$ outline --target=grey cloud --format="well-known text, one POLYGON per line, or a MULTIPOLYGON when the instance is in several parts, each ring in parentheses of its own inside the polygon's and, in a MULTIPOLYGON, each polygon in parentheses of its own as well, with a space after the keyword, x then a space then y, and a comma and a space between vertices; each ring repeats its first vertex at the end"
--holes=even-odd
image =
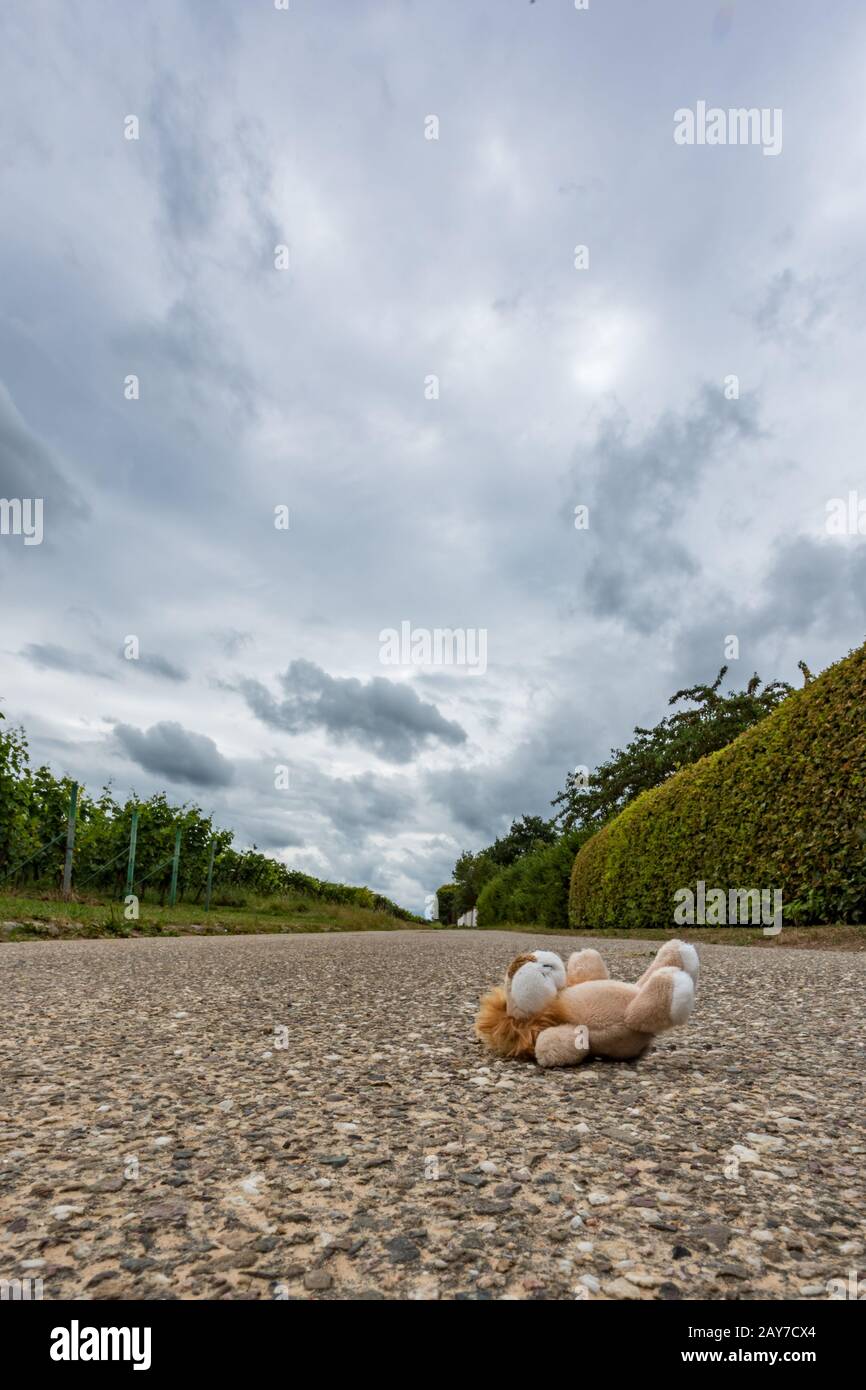
POLYGON ((59 671, 96 676, 111 680, 115 677, 104 670, 86 654, 76 652, 57 644, 43 643, 31 643, 25 645, 20 654, 34 665, 42 669, 59 671))
MULTIPOLYGON (((407 787, 394 785, 392 781, 378 779, 368 772, 349 779, 333 779, 327 789, 329 803, 328 812, 332 824, 343 834, 357 837, 358 832, 372 833, 389 829, 407 821, 414 809, 414 796, 407 787)), ((320 806, 322 801, 320 788, 320 806)))
POLYGON ((682 584, 701 572, 697 549, 676 531, 706 472, 724 449, 760 438, 755 397, 746 393, 737 401, 726 400, 721 389, 705 385, 690 410, 683 414, 668 411, 639 438, 631 439, 628 417, 622 410, 602 421, 594 446, 577 460, 579 471, 574 483, 575 497, 590 504, 589 530, 579 533, 579 543, 587 548, 585 595, 592 613, 599 618, 618 617, 637 632, 648 633, 658 627, 682 594, 682 584))
POLYGON ((67 625, 85 628, 96 634, 101 626, 101 619, 92 607, 86 606, 71 605, 64 611, 64 620, 67 625))
POLYGON ((415 789, 401 778, 381 778, 369 773, 337 778, 328 777, 315 763, 304 760, 290 765, 289 789, 285 791, 274 790, 274 760, 238 765, 226 816, 243 840, 273 849, 318 848, 332 861, 327 876, 339 876, 344 870, 340 866, 362 853, 371 854, 369 841, 412 824, 415 814, 415 789))
MULTIPOLYGON (((487 763, 430 770, 423 779, 428 798, 446 807, 454 822, 468 832, 476 844, 489 843, 522 814, 538 814, 550 819, 553 815, 552 799, 564 785, 567 772, 579 762, 593 767, 609 748, 608 728, 616 729, 616 700, 604 715, 585 709, 586 702, 574 697, 569 702, 557 704, 538 717, 532 734, 510 750, 507 757, 487 763)), ((434 829, 435 820, 427 828, 434 829)))
POLYGON ((216 213, 219 197, 219 185, 212 172, 211 159, 204 133, 206 129, 204 96, 189 82, 179 83, 173 75, 165 74, 155 88, 148 113, 149 121, 155 132, 159 163, 159 182, 165 213, 170 228, 177 238, 206 232, 216 213))
POLYGON ((138 658, 127 662, 130 667, 139 668, 152 675, 178 683, 184 682, 189 679, 189 674, 185 669, 158 654, 148 653, 141 653, 138 658))
MULTIPOLYGON (((99 676, 108 680, 115 680, 115 673, 105 670, 88 654, 74 651, 59 644, 43 643, 31 643, 25 645, 20 654, 36 666, 46 669, 99 676)), ((157 654, 143 654, 134 661, 126 661, 121 654, 121 658, 126 666, 143 669, 149 674, 175 682, 185 682, 188 678, 188 673, 167 659, 157 654)))
POLYGON ((763 298, 753 313, 753 323, 763 337, 778 340, 779 334, 810 332, 829 314, 831 299, 830 289, 816 277, 802 279, 789 267, 775 275, 768 283, 763 298))
POLYGON ((300 659, 292 662, 280 678, 283 700, 276 699, 258 680, 244 679, 238 685, 254 715, 267 725, 295 735, 321 727, 337 740, 350 739, 373 748, 385 760, 397 763, 409 762, 429 741, 455 746, 466 742, 466 732, 457 724, 443 718, 435 705, 421 700, 411 686, 376 676, 364 684, 356 678, 334 678, 310 661, 300 659))
POLYGON ((173 782, 186 783, 201 787, 219 787, 228 785, 234 779, 234 770, 231 764, 220 752, 212 738, 186 730, 177 722, 166 721, 155 724, 145 732, 123 723, 115 724, 114 737, 127 756, 147 772, 162 776, 173 782))
MULTIPOLYGON (((152 396, 160 401, 161 412, 191 437, 210 438, 213 411, 218 408, 222 419, 220 430, 234 429, 253 420, 257 412, 258 386, 237 353, 229 331, 217 322, 218 307, 198 302, 191 293, 174 300, 160 320, 137 323, 120 331, 115 338, 116 351, 135 364, 141 379, 142 401, 152 396)), ((169 460, 171 469, 177 469, 176 460, 169 460)), ((171 443, 177 448, 176 436, 171 443)))
POLYGON ((811 535, 781 539, 774 547, 771 564, 763 586, 760 604, 750 625, 757 634, 784 632, 805 632, 816 625, 838 623, 843 613, 851 623, 866 620, 866 550, 862 544, 830 537, 819 540, 811 535))
POLYGON ((817 672, 828 662, 844 654, 846 647, 861 642, 866 631, 866 548, 855 541, 802 535, 780 538, 771 549, 767 571, 755 596, 745 600, 737 594, 717 592, 702 606, 701 620, 684 624, 675 641, 672 681, 679 685, 713 678, 722 664, 730 665, 729 683, 742 684, 741 673, 756 670, 764 680, 782 678, 797 683, 796 660, 803 658, 817 672), (739 640, 739 657, 729 662, 724 655, 724 639, 731 634, 739 640), (828 636, 839 632, 842 641, 828 636))
MULTIPOLYGON (((508 781, 508 773, 503 767, 467 769, 456 767, 432 772, 428 775, 427 784, 431 797, 446 808, 457 823, 482 840, 490 841, 503 830, 510 813, 504 808, 503 783, 508 781)), ((528 802, 529 798, 524 791, 522 804, 528 802)))
POLYGON ((50 535, 49 526, 56 524, 59 519, 82 518, 88 514, 88 509, 61 469, 50 450, 27 425, 16 407, 6 386, 0 381, 0 496, 8 498, 44 498, 46 534, 50 535))
POLYGON ((307 842, 304 834, 295 827, 283 824, 277 817, 253 812, 246 812, 239 818, 234 808, 228 815, 233 829, 240 832, 244 844, 248 843, 263 851, 272 851, 304 848, 307 842))
POLYGON ((212 637, 227 656, 234 657, 242 650, 253 642, 253 636, 250 632, 231 628, 226 628, 213 631, 212 637))
MULTIPOLYGON (((254 234, 237 232, 243 243, 243 257, 249 269, 260 262, 263 255, 273 255, 273 247, 283 239, 270 208, 272 165, 261 151, 268 148, 268 128, 259 118, 246 115, 234 120, 228 130, 210 125, 207 96, 188 79, 181 83, 172 75, 163 73, 155 86, 148 112, 148 122, 156 137, 157 179, 166 224, 180 247, 191 238, 211 234, 225 206, 227 188, 242 196, 254 234), (214 177, 214 140, 219 140, 220 177, 214 177)), ((212 51, 213 78, 228 52, 212 51)))
POLYGON ((505 315, 513 314, 519 309, 524 292, 518 289, 508 296, 499 298, 493 301, 491 306, 494 312, 505 315))

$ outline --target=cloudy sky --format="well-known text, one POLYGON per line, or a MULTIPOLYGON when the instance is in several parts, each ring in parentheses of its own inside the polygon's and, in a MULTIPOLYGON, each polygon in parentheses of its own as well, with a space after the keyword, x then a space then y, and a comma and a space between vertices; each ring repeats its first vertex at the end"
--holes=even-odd
POLYGON ((35 757, 88 783, 196 800, 239 837, 317 875, 370 885, 419 910, 464 848, 480 848, 523 812, 546 814, 570 767, 595 764, 637 724, 656 722, 674 688, 716 675, 729 634, 740 640, 731 678, 796 678, 800 657, 816 672, 864 640, 865 538, 827 533, 827 501, 865 487, 863 435, 866 9, 857 1, 589 0, 345 0, 175 0, 29 0, 0 16, 0 498, 44 498, 43 543, 0 534, 0 695, 7 718, 28 728, 35 757), (674 112, 698 104, 782 111, 782 151, 767 156, 760 144, 676 144, 674 112), (486 633, 486 669, 382 664, 380 632, 403 625, 486 633))

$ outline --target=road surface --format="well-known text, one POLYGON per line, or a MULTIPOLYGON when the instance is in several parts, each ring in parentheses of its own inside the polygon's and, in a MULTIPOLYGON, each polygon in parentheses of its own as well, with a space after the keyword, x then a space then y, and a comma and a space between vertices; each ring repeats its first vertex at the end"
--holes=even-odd
MULTIPOLYGON (((521 948, 571 949, 588 941, 493 932, 406 932, 37 942, 0 945, 3 1034, 0 1045, 0 1279, 41 1279, 44 1298, 143 1298, 824 1299, 855 1271, 865 1293, 866 1144, 864 1114, 866 954, 704 946, 697 1007, 686 1029, 667 1035, 638 1063, 596 1063, 558 1072, 489 1058, 472 1036, 476 999, 521 948)), ((634 979, 651 959, 653 944, 636 940, 602 944, 612 972, 634 979)))

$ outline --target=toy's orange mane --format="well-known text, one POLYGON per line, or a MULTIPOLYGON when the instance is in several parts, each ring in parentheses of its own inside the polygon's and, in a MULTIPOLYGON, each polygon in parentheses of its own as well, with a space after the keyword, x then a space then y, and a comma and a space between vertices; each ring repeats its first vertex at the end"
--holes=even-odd
POLYGON ((558 999, 554 1000, 548 1008, 528 1019, 517 1019, 507 1014, 507 998, 505 989, 498 985, 482 997, 475 1023, 475 1032, 484 1044, 499 1056, 508 1058, 533 1059, 536 1039, 541 1031, 566 1021, 561 1012, 558 999))

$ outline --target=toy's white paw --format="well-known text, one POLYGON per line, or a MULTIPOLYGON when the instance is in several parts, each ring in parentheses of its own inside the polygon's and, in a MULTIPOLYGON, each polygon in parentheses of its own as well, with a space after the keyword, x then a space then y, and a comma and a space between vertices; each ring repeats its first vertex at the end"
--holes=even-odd
POLYGON ((670 1008, 670 1014, 673 1025, 679 1025, 685 1023, 689 1016, 694 1005, 695 995, 694 981, 691 975, 684 970, 674 969, 672 973, 672 986, 670 1008))
POLYGON ((690 976, 695 985, 697 985, 700 971, 700 965, 698 953, 694 946, 676 939, 672 944, 678 948, 683 970, 690 976))

